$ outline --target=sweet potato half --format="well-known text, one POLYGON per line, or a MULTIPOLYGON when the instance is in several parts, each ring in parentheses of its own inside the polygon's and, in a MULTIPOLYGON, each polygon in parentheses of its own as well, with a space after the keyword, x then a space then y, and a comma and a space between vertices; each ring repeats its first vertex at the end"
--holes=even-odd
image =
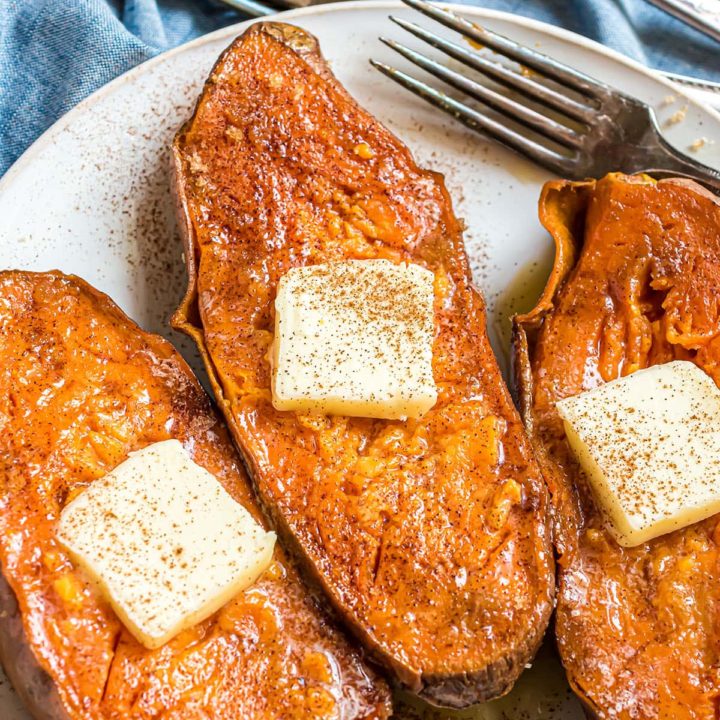
POLYGON ((551 182, 545 186, 540 202, 540 219, 556 241, 555 269, 535 310, 516 319, 514 348, 520 400, 526 426, 541 459, 552 493, 559 560, 556 632, 560 653, 572 685, 596 717, 610 720, 691 719, 715 720, 720 707, 720 520, 717 516, 634 548, 621 548, 606 531, 583 475, 569 449, 555 402, 644 367, 677 359, 693 360, 720 384, 720 201, 696 184, 681 180, 655 181, 649 178, 611 175, 597 182, 551 182))
POLYGON ((196 461, 212 472, 234 498, 261 519, 242 466, 226 430, 189 368, 167 341, 138 329, 107 297, 76 278, 53 273, 0 272, 0 559, 3 580, 0 586, 0 660, 37 720, 237 720, 241 718, 387 718, 390 711, 387 685, 364 667, 356 652, 307 595, 293 567, 278 548, 271 568, 252 586, 209 619, 184 632, 158 650, 145 650, 123 627, 105 600, 73 565, 54 537, 58 514, 69 499, 124 460, 131 451, 170 437, 180 439, 196 461))
POLYGON ((187 295, 172 322, 195 339, 203 354, 214 390, 247 464, 262 503, 346 623, 376 659, 399 681, 436 704, 461 707, 506 693, 537 648, 550 616, 554 584, 546 488, 487 341, 483 300, 471 284, 461 231, 441 176, 417 167, 406 147, 353 101, 330 72, 312 35, 286 24, 256 23, 227 49, 212 71, 193 116, 177 136, 174 147, 181 225, 185 231, 189 285, 187 295), (294 266, 350 259, 378 258, 419 263, 435 272, 435 337, 433 369, 440 396, 436 407, 420 420, 400 421, 305 415, 272 409, 268 352, 273 341, 273 303, 279 278, 294 266))

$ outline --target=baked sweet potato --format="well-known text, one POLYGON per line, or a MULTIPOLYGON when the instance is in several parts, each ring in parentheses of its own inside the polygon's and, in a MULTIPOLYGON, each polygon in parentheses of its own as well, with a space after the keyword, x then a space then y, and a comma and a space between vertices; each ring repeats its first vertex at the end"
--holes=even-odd
POLYGON ((554 579, 544 483, 487 341, 484 301, 471 284, 461 231, 440 175, 418 168, 406 147, 353 101, 331 74, 312 36, 288 24, 256 23, 230 46, 214 67, 193 116, 177 136, 174 146, 181 226, 185 229, 189 288, 172 324, 194 337, 203 354, 213 388, 247 464, 262 503, 346 623, 378 661, 399 681, 436 704, 461 707, 506 693, 535 651, 550 617, 554 579), (365 257, 419 263, 435 272, 435 338, 433 372, 440 393, 436 407, 420 420, 394 421, 278 412, 271 405, 269 350, 273 341, 273 303, 279 278, 294 266, 365 257))
POLYGON ((540 202, 540 218, 554 238, 557 250, 554 270, 539 304, 532 312, 515 320, 515 355, 520 401, 527 428, 542 461, 552 493, 559 558, 556 632, 560 653, 572 686, 597 717, 618 720, 682 719, 715 720, 720 706, 720 517, 715 517, 632 548, 621 548, 606 530, 583 475, 571 453, 554 403, 644 367, 677 359, 694 361, 720 384, 720 201, 692 182, 611 175, 597 182, 552 182, 545 185, 540 202))
POLYGON ((252 586, 209 619, 184 632, 158 650, 145 650, 123 627, 107 603, 69 559, 54 537, 58 514, 69 499, 124 460, 131 451, 170 437, 180 439, 198 462, 217 476, 229 493, 261 520, 248 482, 230 438, 185 362, 165 339, 142 332, 109 299, 77 278, 51 273, 0 272, 0 557, 3 579, 0 588, 0 655, 6 671, 38 720, 237 720, 241 718, 386 718, 390 712, 388 687, 363 666, 356 652, 307 595, 293 567, 278 548, 271 568, 252 586))

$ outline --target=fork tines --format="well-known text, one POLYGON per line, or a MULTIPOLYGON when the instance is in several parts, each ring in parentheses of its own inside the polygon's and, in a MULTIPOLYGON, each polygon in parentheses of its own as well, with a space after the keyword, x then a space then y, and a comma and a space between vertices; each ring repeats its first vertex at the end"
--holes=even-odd
MULTIPOLYGON (((598 112, 598 105, 615 92, 608 86, 568 66, 465 19, 448 10, 421 0, 402 0, 405 4, 463 35, 474 47, 486 47, 521 65, 518 70, 487 59, 469 47, 463 47, 408 21, 392 16, 392 20, 403 29, 454 59, 498 83, 580 124, 588 124, 598 112), (555 82, 559 89, 548 86, 533 78, 527 69, 555 82), (569 97, 562 89, 569 89, 576 97, 569 97)), ((572 172, 573 156, 582 143, 582 136, 571 127, 435 61, 393 40, 381 38, 382 42, 422 69, 506 117, 553 141, 559 148, 553 149, 514 130, 505 123, 459 101, 395 68, 373 60, 372 64, 387 76, 426 100, 457 118, 473 129, 481 131, 553 171, 567 174, 572 172)))

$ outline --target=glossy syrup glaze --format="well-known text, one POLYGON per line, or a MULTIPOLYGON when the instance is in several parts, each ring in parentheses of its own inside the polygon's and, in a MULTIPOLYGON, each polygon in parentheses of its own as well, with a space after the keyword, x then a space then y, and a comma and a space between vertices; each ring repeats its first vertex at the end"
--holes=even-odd
POLYGON ((180 192, 189 226, 190 244, 197 270, 197 332, 180 312, 179 324, 198 338, 233 431, 249 463, 257 489, 280 529, 292 538, 330 598, 361 639, 401 681, 441 703, 463 705, 506 692, 536 648, 548 620, 553 588, 552 559, 547 528, 546 491, 516 412, 505 389, 487 339, 483 299, 471 285, 461 233, 440 175, 417 168, 408 150, 350 98, 328 71, 311 37, 286 25, 255 25, 227 51, 215 67, 194 116, 176 140, 180 192), (422 420, 391 421, 278 412, 271 407, 269 354, 273 340, 273 302, 278 281, 293 266, 369 257, 418 263, 435 273, 435 332, 433 370, 440 399, 422 420))
POLYGON ((529 428, 546 462, 556 513, 560 573, 556 631, 560 652, 572 683, 598 717, 616 720, 716 720, 720 711, 720 520, 718 516, 633 548, 620 547, 605 528, 584 477, 570 451, 554 402, 645 367, 678 359, 694 361, 720 385, 720 202, 695 184, 612 175, 596 183, 548 183, 541 198, 541 218, 555 238, 558 250, 555 270, 538 309, 518 320, 527 336, 530 362, 523 382, 529 428))
POLYGON ((215 475, 231 495, 263 522, 230 439, 195 378, 171 345, 159 337, 142 332, 105 297, 78 279, 57 274, 6 272, 0 274, 0 557, 4 577, 18 600, 25 637, 42 669, 48 674, 70 720, 236 720, 240 718, 384 718, 389 714, 389 693, 384 683, 364 668, 356 652, 309 599, 297 575, 279 548, 268 572, 209 619, 185 631, 157 651, 145 650, 122 626, 101 595, 74 566, 54 537, 58 514, 71 498, 120 463, 131 452, 154 442, 177 437, 197 462, 215 475))

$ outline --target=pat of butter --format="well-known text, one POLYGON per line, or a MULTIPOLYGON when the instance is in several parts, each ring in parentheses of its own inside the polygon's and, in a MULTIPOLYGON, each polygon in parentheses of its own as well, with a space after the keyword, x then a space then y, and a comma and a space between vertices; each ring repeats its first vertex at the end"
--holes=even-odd
POLYGON ((291 269, 280 281, 275 303, 276 319, 272 366, 272 398, 275 409, 389 419, 421 416, 435 404, 437 397, 432 368, 434 329, 434 273, 416 264, 395 264, 385 260, 352 260, 291 269))
POLYGON ((104 591, 117 615, 138 641, 148 648, 160 647, 182 630, 203 620, 256 580, 271 561, 276 534, 264 530, 245 509, 230 496, 213 475, 193 462, 178 440, 167 440, 133 453, 110 473, 94 482, 62 510, 57 533, 58 539, 104 591))
POLYGON ((711 378, 691 362, 676 361, 639 371, 590 391, 558 402, 557 407, 572 449, 587 475, 597 502, 608 521, 610 530, 621 545, 634 546, 704 519, 720 511, 720 391, 711 378))

